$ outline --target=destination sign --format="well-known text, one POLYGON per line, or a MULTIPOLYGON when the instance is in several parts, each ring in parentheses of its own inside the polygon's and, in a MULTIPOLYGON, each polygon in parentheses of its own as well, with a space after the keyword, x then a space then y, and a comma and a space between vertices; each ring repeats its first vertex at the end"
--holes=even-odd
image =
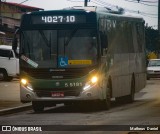
POLYGON ((44 15, 40 16, 41 15, 37 16, 32 16, 32 24, 66 24, 81 23, 86 23, 86 19, 85 15, 44 15))

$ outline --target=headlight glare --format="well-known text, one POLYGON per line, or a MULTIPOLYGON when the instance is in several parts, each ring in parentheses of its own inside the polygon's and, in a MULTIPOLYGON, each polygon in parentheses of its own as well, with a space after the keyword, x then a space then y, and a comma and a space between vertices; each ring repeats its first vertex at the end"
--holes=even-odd
POLYGON ((89 89, 91 86, 92 85, 87 85, 85 86, 84 86, 83 90, 85 91, 89 89))
POLYGON ((94 77, 90 77, 92 78, 87 82, 83 88, 84 92, 85 91, 89 89, 97 83, 98 79, 98 77, 96 76, 92 76, 94 77))
POLYGON ((21 79, 21 83, 24 85, 27 85, 28 81, 25 79, 21 79))
POLYGON ((32 85, 29 83, 28 82, 27 87, 28 89, 32 91, 33 91, 32 85))
POLYGON ((95 76, 94 75, 91 79, 91 81, 93 84, 97 82, 98 80, 99 79, 95 76))
POLYGON ((28 89, 32 91, 33 91, 33 87, 32 86, 28 81, 27 79, 21 79, 21 81, 22 85, 26 87, 28 89))

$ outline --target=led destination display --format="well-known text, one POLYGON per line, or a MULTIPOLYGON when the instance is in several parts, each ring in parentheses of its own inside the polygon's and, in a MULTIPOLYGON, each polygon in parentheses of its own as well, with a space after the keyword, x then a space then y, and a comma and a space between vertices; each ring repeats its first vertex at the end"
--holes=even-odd
POLYGON ((37 16, 32 16, 32 24, 66 24, 81 23, 86 23, 86 16, 84 15, 41 15, 43 16, 37 15, 39 16, 35 15, 37 16))

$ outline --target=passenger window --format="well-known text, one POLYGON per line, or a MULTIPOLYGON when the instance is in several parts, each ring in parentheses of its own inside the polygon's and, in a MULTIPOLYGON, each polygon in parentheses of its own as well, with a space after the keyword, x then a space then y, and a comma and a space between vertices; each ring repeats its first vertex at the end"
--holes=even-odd
POLYGON ((13 52, 11 51, 9 51, 9 57, 12 58, 13 58, 13 52))
POLYGON ((11 59, 13 56, 13 52, 9 50, 6 50, 0 49, 0 56, 3 57, 9 57, 9 55, 11 59))

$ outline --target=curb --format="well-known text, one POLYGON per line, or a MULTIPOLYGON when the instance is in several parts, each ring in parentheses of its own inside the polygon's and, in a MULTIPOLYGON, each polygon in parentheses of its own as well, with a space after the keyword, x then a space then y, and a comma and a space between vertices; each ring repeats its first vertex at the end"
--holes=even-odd
POLYGON ((31 110, 32 109, 32 105, 31 104, 29 105, 20 106, 16 107, 10 108, 0 110, 0 116, 4 115, 11 114, 19 112, 22 112, 27 110, 31 110))

